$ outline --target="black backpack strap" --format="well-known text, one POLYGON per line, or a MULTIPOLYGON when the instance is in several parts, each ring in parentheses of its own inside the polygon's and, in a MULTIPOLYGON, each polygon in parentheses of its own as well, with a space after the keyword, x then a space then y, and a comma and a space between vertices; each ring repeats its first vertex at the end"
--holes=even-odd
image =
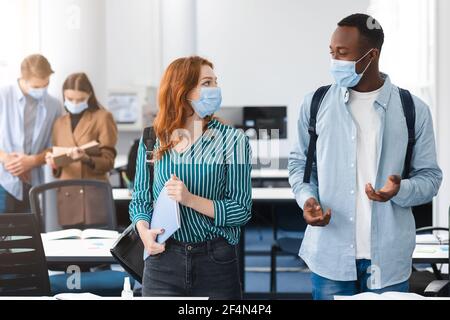
POLYGON ((316 145, 318 137, 316 130, 317 115, 324 97, 329 90, 331 85, 321 87, 314 93, 311 104, 310 111, 310 118, 308 132, 310 136, 310 141, 308 149, 307 157, 303 181, 305 183, 310 183, 310 178, 311 176, 316 149, 316 145))
POLYGON ((407 151, 405 159, 404 169, 402 177, 404 179, 408 179, 410 175, 412 157, 414 146, 416 142, 415 133, 415 123, 416 115, 414 102, 411 93, 407 90, 399 88, 400 98, 401 98, 402 106, 406 120, 408 131, 408 142, 407 151))

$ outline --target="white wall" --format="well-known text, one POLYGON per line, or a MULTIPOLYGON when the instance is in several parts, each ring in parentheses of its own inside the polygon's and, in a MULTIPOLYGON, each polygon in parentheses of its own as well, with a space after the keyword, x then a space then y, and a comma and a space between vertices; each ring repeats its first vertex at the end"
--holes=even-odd
POLYGON ((40 27, 41 33, 40 50, 49 60, 55 72, 50 87, 50 92, 61 98, 61 90, 63 82, 68 75, 75 72, 86 72, 92 81, 99 99, 104 101, 106 94, 106 69, 105 58, 106 54, 105 25, 105 0, 41 0, 41 20, 40 27))
POLYGON ((159 6, 158 1, 152 0, 134 0, 130 1, 118 0, 106 0, 106 45, 107 85, 108 89, 115 89, 128 88, 131 86, 156 86, 159 84, 160 69, 160 62, 159 53, 160 49, 159 28, 159 6))
POLYGON ((288 0, 198 0, 197 7, 197 37, 198 53, 209 58, 215 63, 220 85, 223 90, 224 106, 262 105, 288 105, 288 132, 289 140, 280 144, 281 157, 287 157, 290 149, 296 138, 296 123, 298 116, 298 109, 304 95, 320 86, 332 82, 328 72, 329 62, 329 41, 338 21, 348 15, 357 12, 366 12, 369 5, 369 0, 356 1, 350 0, 335 1, 323 0, 308 1, 288 0))
POLYGON ((435 225, 446 227, 448 226, 448 213, 450 202, 450 183, 449 179, 450 167, 450 94, 449 86, 450 82, 450 39, 448 30, 450 30, 450 21, 447 16, 450 12, 450 2, 447 0, 438 0, 437 3, 437 52, 436 63, 437 67, 436 88, 437 103, 435 123, 437 135, 438 160, 444 174, 444 180, 438 196, 435 202, 435 217, 434 221, 435 225))

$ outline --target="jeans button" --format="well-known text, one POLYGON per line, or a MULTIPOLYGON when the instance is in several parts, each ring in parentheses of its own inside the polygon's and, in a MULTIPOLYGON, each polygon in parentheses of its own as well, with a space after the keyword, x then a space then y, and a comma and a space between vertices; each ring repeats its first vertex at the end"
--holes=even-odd
POLYGON ((192 251, 192 246, 188 246, 187 249, 188 251, 192 251))

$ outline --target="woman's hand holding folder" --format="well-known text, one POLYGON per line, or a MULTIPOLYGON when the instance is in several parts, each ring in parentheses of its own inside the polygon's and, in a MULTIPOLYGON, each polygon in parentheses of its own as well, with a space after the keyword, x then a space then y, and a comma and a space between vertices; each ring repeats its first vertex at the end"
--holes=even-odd
POLYGON ((136 225, 136 229, 137 229, 140 237, 148 254, 152 256, 157 255, 165 251, 165 244, 160 244, 156 242, 157 236, 164 233, 164 229, 150 229, 148 222, 144 221, 139 221, 136 225))

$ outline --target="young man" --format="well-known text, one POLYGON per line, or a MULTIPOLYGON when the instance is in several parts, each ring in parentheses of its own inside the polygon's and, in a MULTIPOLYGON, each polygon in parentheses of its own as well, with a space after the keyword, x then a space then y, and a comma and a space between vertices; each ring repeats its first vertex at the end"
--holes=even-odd
POLYGON ((45 162, 46 149, 50 147, 51 132, 54 121, 62 114, 62 107, 58 100, 47 94, 50 77, 53 72, 47 59, 41 55, 31 55, 22 62, 21 69, 21 77, 12 85, 0 88, 0 207, 0 213, 29 212, 30 208, 28 193, 32 186, 43 183, 43 172, 41 167, 45 162))
POLYGON ((409 176, 402 179, 408 142, 408 129, 399 89, 391 83, 388 75, 379 72, 379 60, 384 38, 383 30, 372 17, 362 14, 354 14, 342 20, 332 36, 330 50, 332 60, 331 71, 336 81, 323 98, 317 117, 316 130, 318 137, 314 164, 309 184, 304 181, 307 153, 310 141, 309 129, 310 111, 313 93, 306 97, 301 108, 298 124, 298 141, 289 158, 290 183, 308 226, 299 254, 312 271, 313 299, 332 299, 336 295, 352 295, 363 292, 408 291, 408 281, 411 272, 412 256, 415 245, 415 223, 410 207, 430 202, 437 193, 442 179, 442 173, 436 161, 435 141, 431 114, 427 104, 413 96, 415 115, 415 143, 410 164, 411 168, 409 176))

